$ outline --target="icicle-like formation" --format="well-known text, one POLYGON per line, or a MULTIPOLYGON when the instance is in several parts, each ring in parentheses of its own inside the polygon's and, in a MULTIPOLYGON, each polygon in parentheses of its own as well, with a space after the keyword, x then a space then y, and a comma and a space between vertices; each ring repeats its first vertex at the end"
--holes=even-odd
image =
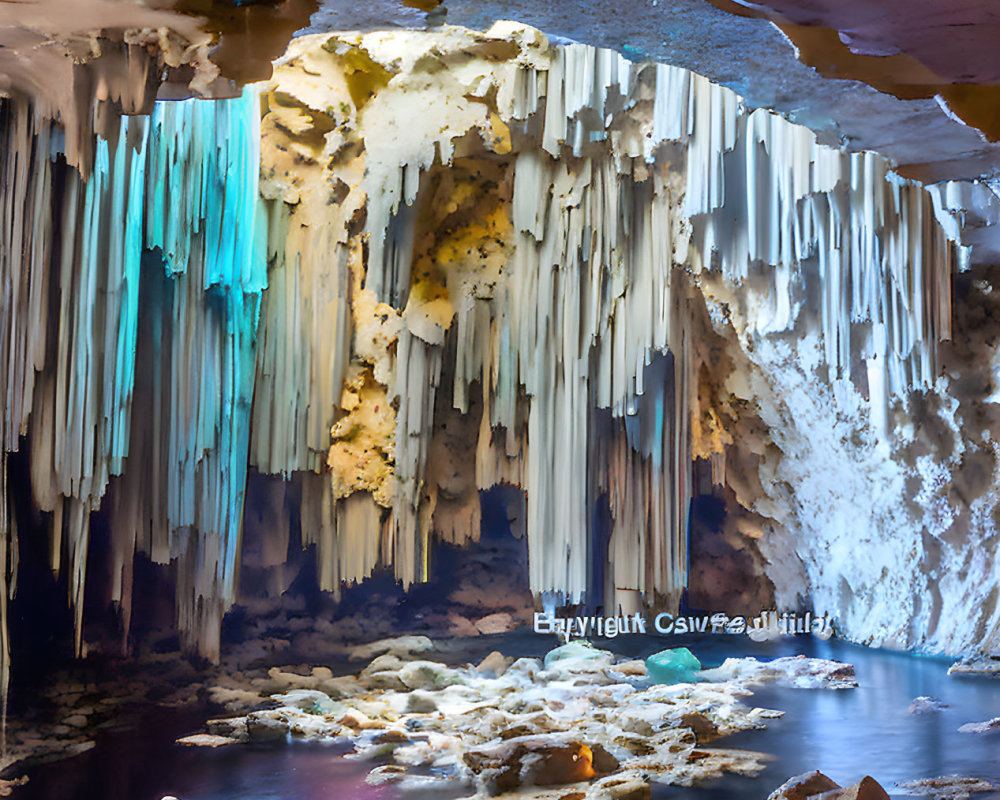
POLYGON ((645 593, 654 590, 676 599, 683 584, 686 566, 687 432, 683 352, 684 294, 672 291, 678 197, 665 172, 651 175, 643 160, 601 158, 553 160, 536 151, 521 152, 514 167, 513 222, 518 239, 508 278, 493 305, 497 323, 490 373, 499 379, 491 387, 491 423, 510 430, 516 427, 517 383, 529 395, 527 473, 529 551, 532 585, 537 591, 558 590, 579 598, 588 588, 592 551, 592 508, 599 492, 609 492, 614 523, 611 545, 612 589, 645 593), (631 432, 626 441, 605 426, 591 426, 593 407, 611 408, 631 432), (677 370, 652 372, 649 386, 643 380, 654 352, 677 351, 677 370), (596 475, 569 465, 602 464, 596 475), (609 439, 620 441, 626 450, 617 452, 609 439), (657 423, 639 425, 651 412, 657 423))
MULTIPOLYGON (((337 226, 320 222, 315 226, 305 226, 293 215, 290 223, 300 228, 301 236, 274 234, 271 240, 286 243, 273 254, 275 264, 269 272, 269 287, 263 303, 259 345, 257 390, 254 404, 251 453, 252 462, 262 471, 287 475, 295 470, 319 470, 325 462, 345 374, 350 338, 350 311, 348 303, 348 251, 330 236, 337 226)), ((279 224, 287 206, 274 214, 279 224)))
POLYGON ((216 103, 193 101, 158 104, 151 120, 146 182, 145 249, 159 257, 164 276, 150 274, 151 290, 143 313, 151 316, 149 340, 140 342, 140 356, 159 366, 144 401, 142 429, 133 436, 123 496, 139 492, 143 499, 114 521, 115 535, 134 537, 155 560, 179 559, 178 611, 181 630, 197 636, 200 651, 210 656, 217 653, 218 627, 225 609, 235 596, 256 366, 256 336, 261 294, 266 286, 265 230, 258 222, 259 116, 257 92, 248 88, 240 99, 216 103), (141 483, 128 483, 144 474, 157 477, 158 492, 140 492, 141 483))
POLYGON ((392 555, 382 552, 383 509, 377 505, 369 494, 357 492, 338 503, 334 498, 329 479, 324 476, 311 473, 302 473, 302 528, 304 545, 316 544, 322 557, 319 562, 317 579, 321 589, 338 595, 343 585, 359 582, 370 575, 380 561, 385 562, 391 559, 392 555))
POLYGON ((51 125, 36 119, 26 103, 8 99, 0 101, 0 204, 3 210, 2 237, 0 244, 0 375, 4 382, 3 451, 17 450, 19 436, 25 433, 35 385, 35 371, 43 364, 47 338, 46 318, 48 268, 52 243, 50 139, 51 125))
MULTIPOLYGON (((439 488, 427 461, 442 413, 481 414, 475 469, 478 488, 509 480, 527 490, 531 586, 577 598, 591 591, 622 607, 654 592, 676 600, 686 580, 686 517, 694 384, 688 325, 689 273, 710 270, 742 290, 741 337, 788 331, 801 320, 822 334, 831 381, 848 381, 852 349, 867 358, 873 417, 883 419, 890 399, 933 381, 935 344, 949 335, 949 279, 954 250, 934 219, 931 200, 920 186, 894 178, 883 159, 869 153, 849 155, 818 144, 814 133, 763 110, 748 112, 736 94, 680 68, 630 63, 615 53, 578 45, 552 48, 533 30, 504 22, 482 35, 452 29, 426 34, 307 37, 278 66, 263 129, 273 141, 264 152, 272 232, 288 231, 285 243, 272 241, 280 276, 295 263, 297 274, 343 287, 348 263, 357 283, 351 294, 354 329, 349 358, 341 311, 326 329, 341 354, 333 374, 370 375, 341 400, 329 462, 334 484, 316 533, 324 585, 355 578, 381 554, 406 584, 425 576, 439 488), (606 587, 593 586, 593 559, 604 558, 592 508, 603 493, 613 516, 606 587), (360 490, 376 498, 349 516, 367 520, 371 541, 358 559, 343 525, 347 499, 360 490), (343 437, 367 429, 363 453, 379 452, 385 460, 374 462, 343 437), (317 261, 311 242, 322 236, 330 257, 317 261), (388 419, 373 411, 394 399, 388 419)), ((300 416, 282 417, 281 457, 254 446, 261 468, 283 472, 317 466, 300 454, 317 450, 323 437, 302 433, 300 416)), ((268 351, 292 353, 296 321, 313 315, 296 290, 266 301, 268 351)), ((267 429, 309 388, 299 376, 264 396, 267 429)), ((437 531, 451 542, 460 536, 450 521, 437 531)))
POLYGON ((8 452, 18 449, 19 438, 26 430, 34 388, 36 363, 40 361, 45 348, 46 278, 51 239, 49 125, 38 121, 26 103, 9 99, 0 101, 0 209, 3 226, 0 230, 0 378, 4 383, 4 409, 0 447, 0 752, 6 752, 7 703, 10 674, 11 651, 7 624, 8 602, 15 594, 17 582, 18 544, 16 522, 10 504, 8 485, 8 452))
POLYGON ((18 535, 16 521, 9 508, 8 472, 7 463, 8 453, 3 450, 0 454, 0 753, 6 753, 6 732, 8 699, 10 679, 11 651, 8 629, 8 602, 14 598, 17 586, 18 556, 18 535))
POLYGON ((345 226, 344 208, 316 200, 291 207, 281 202, 271 206, 269 240, 271 244, 269 282, 262 309, 257 370, 258 376, 252 423, 251 461, 260 471, 285 475, 302 470, 319 471, 325 464, 330 443, 330 432, 340 400, 350 348, 351 316, 348 296, 350 251, 345 242, 337 241, 345 226))
POLYGON ((505 22, 483 35, 448 27, 438 32, 305 37, 278 63, 260 109, 256 92, 221 103, 160 103, 151 117, 123 120, 98 147, 86 179, 51 157, 58 139, 25 110, 4 105, 4 234, 0 371, 6 381, 5 452, 30 431, 34 492, 54 518, 53 565, 67 570, 79 615, 87 560, 89 515, 112 484, 113 592, 127 621, 135 550, 178 564, 178 614, 188 642, 215 656, 221 617, 235 593, 247 464, 301 483, 303 543, 317 545, 321 587, 332 591, 388 563, 405 584, 427 577, 433 535, 457 543, 478 537, 477 490, 507 481, 526 490, 531 587, 628 609, 657 594, 674 602, 685 585, 692 413, 698 407, 689 308, 696 278, 725 281, 741 304, 730 320, 743 340, 801 329, 821 336, 828 375, 835 389, 851 380, 851 352, 866 358, 872 418, 884 421, 890 399, 935 380, 935 342, 949 335, 949 278, 954 254, 926 191, 893 176, 872 153, 850 155, 819 145, 812 133, 763 110, 748 112, 735 94, 681 69, 628 62, 615 53, 577 45, 553 49, 537 31, 505 22), (595 519, 602 496, 611 515, 610 540, 595 519))
MULTIPOLYGON (((17 450, 19 434, 30 433, 33 494, 41 509, 53 512, 52 567, 67 570, 80 650, 90 512, 100 506, 112 476, 124 474, 114 508, 112 597, 127 609, 131 588, 131 558, 137 546, 161 562, 177 557, 191 593, 177 593, 182 628, 201 631, 203 617, 218 617, 235 592, 255 367, 255 340, 260 297, 266 285, 265 231, 258 229, 259 109, 256 91, 247 90, 241 99, 211 103, 192 101, 158 104, 152 117, 121 118, 112 139, 98 139, 86 180, 55 157, 60 146, 48 123, 34 123, 27 107, 5 104, 4 206, 8 210, 3 251, 3 367, 9 411, 4 418, 4 451, 17 450)), ((218 643, 209 626, 205 650, 210 656, 218 643)))
POLYGON ((565 97, 588 86, 595 91, 589 117, 607 119, 623 102, 610 99, 622 94, 625 108, 632 108, 652 94, 652 128, 639 143, 627 127, 610 132, 616 157, 644 154, 650 163, 663 163, 663 143, 680 143, 685 167, 683 218, 691 224, 690 252, 681 258, 696 268, 718 267, 727 281, 739 285, 764 271, 767 287, 747 298, 747 306, 762 299, 765 307, 746 314, 756 334, 789 331, 804 300, 805 265, 816 264, 823 300, 817 311, 832 379, 846 378, 852 350, 867 359, 873 395, 873 413, 882 415, 889 400, 911 389, 928 387, 936 377, 936 342, 950 338, 950 276, 956 265, 957 250, 934 218, 936 194, 892 174, 885 159, 870 152, 846 154, 818 143, 814 133, 763 109, 747 112, 736 94, 686 70, 658 64, 650 86, 648 65, 632 65, 633 77, 622 76, 620 56, 604 51, 583 59, 573 46, 562 51, 549 70, 543 148, 555 155, 554 142, 562 142, 578 153, 581 140, 595 141, 605 137, 582 129, 579 100, 570 103, 565 97), (560 88, 551 89, 553 79, 560 80, 560 88), (615 94, 601 87, 615 85, 615 94))
MULTIPOLYGON (((890 174, 886 160, 872 153, 843 154, 817 143, 814 133, 763 110, 739 115, 733 104, 708 92, 711 117, 725 133, 708 142, 698 126, 689 133, 687 212, 693 221, 692 243, 706 262, 718 263, 725 280, 743 287, 764 266, 767 281, 763 307, 755 311, 748 296, 746 317, 755 334, 768 334, 791 330, 803 301, 808 265, 815 265, 822 297, 817 312, 831 381, 849 381, 851 353, 859 354, 867 363, 873 418, 883 431, 889 402, 916 388, 928 388, 937 377, 936 348, 939 341, 950 338, 950 277, 956 264, 956 249, 935 220, 931 197, 921 186, 890 174), (710 167, 699 178, 710 191, 694 193, 690 165, 696 148, 710 167)), ((657 103, 688 106, 691 97, 661 97, 658 91, 657 103)))

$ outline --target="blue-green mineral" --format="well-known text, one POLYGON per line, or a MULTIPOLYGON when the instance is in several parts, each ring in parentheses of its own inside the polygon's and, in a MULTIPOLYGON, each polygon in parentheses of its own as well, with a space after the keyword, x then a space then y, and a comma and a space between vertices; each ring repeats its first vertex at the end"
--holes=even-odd
POLYGON ((666 649, 647 658, 645 663, 650 680, 655 683, 668 684, 694 682, 698 680, 697 674, 701 669, 701 665, 697 658, 685 647, 666 649))

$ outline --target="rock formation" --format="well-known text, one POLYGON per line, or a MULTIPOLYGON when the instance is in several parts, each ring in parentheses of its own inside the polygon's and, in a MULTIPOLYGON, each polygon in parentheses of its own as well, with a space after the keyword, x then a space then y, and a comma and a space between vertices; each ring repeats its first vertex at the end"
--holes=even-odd
MULTIPOLYGON (((674 608, 688 582, 688 516, 697 462, 707 464, 733 524, 728 537, 784 608, 805 606, 835 616, 841 634, 865 643, 950 652, 995 648, 998 626, 996 554, 996 326, 988 264, 997 203, 991 181, 954 181, 927 186, 902 177, 878 153, 832 148, 811 131, 689 70, 576 43, 553 44, 537 29, 505 21, 479 33, 464 28, 302 36, 274 63, 273 76, 225 99, 122 103, 102 116, 97 135, 53 119, 52 109, 16 91, 0 105, 3 241, 0 247, 0 371, 5 383, 4 453, 28 448, 34 505, 51 515, 51 565, 67 574, 80 651, 91 513, 108 516, 110 591, 128 637, 135 553, 175 566, 177 623, 189 647, 217 658, 221 618, 237 597, 247 472, 269 475, 270 565, 283 561, 294 519, 304 545, 316 545, 319 586, 332 593, 386 565, 405 586, 426 580, 436 540, 458 545, 480 536, 480 491, 504 483, 523 489, 523 522, 532 591, 632 612, 646 602, 674 608)), ((17 521, 1 503, 5 599, 17 572, 17 521)))

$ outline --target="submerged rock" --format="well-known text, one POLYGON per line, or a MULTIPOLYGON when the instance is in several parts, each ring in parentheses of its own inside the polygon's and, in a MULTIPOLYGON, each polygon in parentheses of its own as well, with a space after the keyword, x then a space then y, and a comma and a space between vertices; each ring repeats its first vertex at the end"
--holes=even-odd
POLYGON ((999 787, 986 780, 979 778, 955 775, 948 775, 940 777, 922 779, 900 783, 896 785, 910 795, 931 796, 937 800, 968 800, 970 794, 975 793, 996 791, 999 787))
POLYGON ((670 684, 677 683, 690 683, 698 680, 698 673, 701 669, 701 664, 688 648, 680 647, 659 652, 647 658, 645 664, 649 679, 656 683, 670 684))
POLYGON ((909 713, 918 715, 922 714, 938 712, 944 709, 949 708, 948 704, 944 703, 938 698, 929 696, 921 696, 914 699, 908 708, 909 713))
POLYGON ((987 733, 1000 729, 1000 717, 981 722, 966 723, 959 727, 958 732, 963 733, 987 733))

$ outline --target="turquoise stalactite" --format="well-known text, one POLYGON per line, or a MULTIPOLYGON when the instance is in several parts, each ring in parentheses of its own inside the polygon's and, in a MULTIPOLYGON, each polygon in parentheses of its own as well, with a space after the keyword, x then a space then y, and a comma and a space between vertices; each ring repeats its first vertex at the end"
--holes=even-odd
MULTIPOLYGON (((158 295, 161 316, 169 321, 165 328, 171 373, 158 393, 161 415, 169 431, 166 463, 156 465, 166 484, 167 547, 150 547, 155 554, 179 559, 178 609, 182 629, 198 635, 198 646, 212 656, 224 606, 234 598, 247 471, 251 406, 254 388, 257 331, 261 294, 267 286, 266 225, 258 197, 259 161, 259 103, 256 91, 248 87, 238 99, 208 103, 193 100, 158 103, 152 115, 146 200, 146 249, 159 252, 165 274, 174 282, 172 293, 158 295)), ((136 531, 156 515, 150 510, 131 524, 136 531)), ((163 452, 154 448, 138 457, 155 458, 163 452)))
POLYGON ((215 656, 221 611, 234 598, 246 480, 261 294, 267 286, 266 225, 258 194, 260 105, 257 91, 249 86, 239 98, 219 101, 159 102, 151 116, 122 117, 110 138, 98 140, 86 179, 62 161, 59 135, 49 122, 35 123, 28 105, 10 100, 4 108, 4 151, 16 154, 1 170, 30 202, 5 193, 1 200, 9 212, 2 264, 3 341, 15 342, 1 365, 11 411, 4 423, 4 450, 17 450, 19 433, 30 433, 33 494, 41 509, 53 512, 52 567, 68 570, 70 599, 76 611, 76 650, 82 650, 82 613, 91 510, 98 509, 112 484, 112 598, 121 604, 127 628, 131 593, 131 560, 137 548, 159 561, 179 560, 178 620, 185 631, 199 630, 196 644, 215 656))

